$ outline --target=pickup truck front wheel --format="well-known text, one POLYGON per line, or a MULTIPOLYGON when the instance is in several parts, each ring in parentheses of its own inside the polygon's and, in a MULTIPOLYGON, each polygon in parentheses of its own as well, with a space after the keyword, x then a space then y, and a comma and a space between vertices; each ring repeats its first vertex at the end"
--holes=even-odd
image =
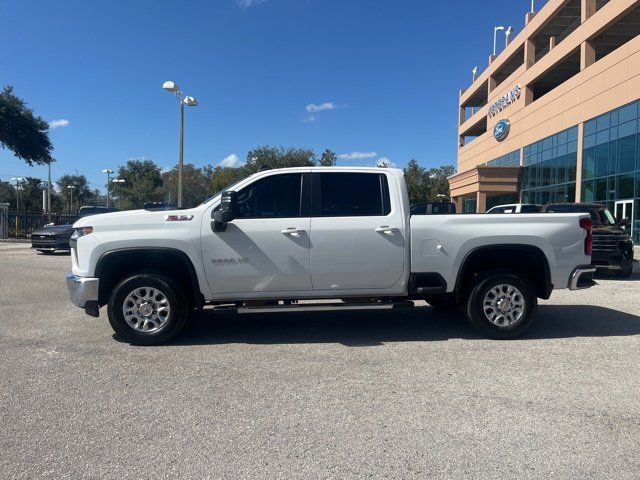
POLYGON ((156 345, 166 342, 178 334, 183 327, 188 317, 188 311, 187 302, 181 290, 168 278, 155 274, 137 274, 122 281, 113 290, 108 305, 108 315, 111 326, 119 337, 130 343, 137 345, 156 345))
POLYGON ((522 334, 533 322, 537 303, 537 299, 534 286, 516 275, 510 274, 494 274, 479 280, 467 297, 466 308, 467 316, 474 327, 489 338, 504 339, 514 338, 522 334))

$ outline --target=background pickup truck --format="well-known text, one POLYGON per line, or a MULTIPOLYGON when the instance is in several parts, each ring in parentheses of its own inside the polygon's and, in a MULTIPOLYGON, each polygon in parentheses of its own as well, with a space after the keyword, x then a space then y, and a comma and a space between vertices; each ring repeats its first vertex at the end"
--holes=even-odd
POLYGON ((155 344, 167 341, 178 333, 191 313, 207 304, 217 308, 232 308, 243 311, 319 309, 318 303, 302 304, 296 302, 307 299, 343 299, 340 303, 327 304, 326 308, 391 308, 420 298, 437 308, 460 307, 477 330, 492 338, 512 338, 524 332, 533 321, 538 298, 548 298, 554 288, 585 289, 593 284, 591 220, 588 214, 450 215, 410 215, 408 194, 401 169, 318 167, 261 171, 239 182, 192 209, 161 211, 127 211, 83 218, 74 224, 75 232, 71 241, 72 272, 66 274, 72 302, 95 317, 106 304, 110 323, 118 336, 134 344, 155 344))

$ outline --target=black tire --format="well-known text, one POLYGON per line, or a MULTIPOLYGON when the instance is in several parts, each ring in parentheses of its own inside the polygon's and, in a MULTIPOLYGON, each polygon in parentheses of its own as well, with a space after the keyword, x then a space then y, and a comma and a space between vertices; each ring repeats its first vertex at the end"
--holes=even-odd
POLYGON ((167 342, 177 335, 183 328, 189 316, 190 307, 182 290, 170 279, 161 275, 153 273, 143 273, 126 278, 115 287, 108 302, 108 316, 110 324, 118 337, 134 345, 157 345, 167 342), (144 293, 146 288, 161 293, 157 297, 146 300, 142 298, 140 304, 134 304, 130 301, 133 297, 128 298, 130 293, 137 292, 136 296, 140 297, 140 292, 144 293), (135 327, 128 322, 124 314, 125 300, 131 307, 130 321, 137 324, 139 328, 135 327), (148 304, 146 308, 158 309, 145 317, 139 308, 144 303, 148 304), (168 312, 165 317, 161 315, 160 310, 168 312), (157 321, 147 328, 153 318, 157 321))
POLYGON ((629 278, 632 276, 633 272, 633 262, 628 262, 628 263, 621 265, 621 269, 616 271, 615 272, 615 276, 619 278, 629 278))
POLYGON ((480 332, 487 337, 497 339, 509 339, 517 337, 526 331, 534 321, 537 304, 537 299, 534 286, 526 280, 515 274, 507 274, 501 273, 488 276, 478 280, 467 297, 466 304, 466 314, 471 324, 480 332), (505 314, 488 304, 485 312, 485 297, 488 301, 495 302, 498 306, 503 298, 507 299, 506 308, 510 305, 513 300, 522 304, 522 309, 509 309, 505 314), (521 293, 506 289, 502 289, 499 296, 494 290, 493 296, 488 293, 502 285, 510 286, 521 293), (489 317, 495 320, 491 321, 489 317))
POLYGON ((454 310, 459 308, 460 306, 458 303, 454 294, 439 294, 437 295, 429 295, 424 297, 424 300, 432 307, 441 310, 454 310))

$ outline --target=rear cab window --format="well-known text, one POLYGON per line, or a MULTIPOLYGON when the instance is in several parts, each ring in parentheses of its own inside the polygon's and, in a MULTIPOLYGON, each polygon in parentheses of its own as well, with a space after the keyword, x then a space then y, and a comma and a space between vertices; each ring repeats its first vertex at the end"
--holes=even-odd
POLYGON ((314 173, 313 215, 317 217, 379 216, 387 216, 391 211, 388 181, 386 175, 374 173, 344 172, 314 173))

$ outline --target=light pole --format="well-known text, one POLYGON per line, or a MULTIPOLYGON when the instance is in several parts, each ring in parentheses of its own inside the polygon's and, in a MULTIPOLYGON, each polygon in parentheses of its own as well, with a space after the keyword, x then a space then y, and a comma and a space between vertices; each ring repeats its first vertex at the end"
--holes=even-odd
MULTIPOLYGON (((123 179, 115 178, 111 180, 111 183, 120 184, 124 184, 125 182, 125 180, 123 179)), ((119 197, 118 195, 119 203, 119 207, 121 207, 120 195, 119 197)))
POLYGON ((476 77, 478 69, 477 65, 476 67, 475 65, 474 68, 472 70, 472 83, 475 82, 476 77))
POLYGON ((110 194, 109 196, 110 190, 110 175, 114 173, 114 171, 109 169, 103 169, 102 172, 103 173, 107 174, 107 182, 106 203, 106 207, 109 208, 110 204, 110 194))
POLYGON ((505 49, 509 44, 509 42, 510 36, 513 31, 513 27, 511 26, 509 26, 505 32, 505 49))
POLYGON ((49 161, 48 166, 48 172, 47 193, 47 203, 48 223, 51 223, 51 215, 52 211, 51 202, 51 161, 49 161))
POLYGON ((178 185, 177 194, 178 198, 177 203, 178 208, 182 208, 182 193, 183 161, 184 128, 184 106, 197 106, 198 102, 195 98, 184 94, 176 83, 172 81, 167 81, 163 83, 163 89, 171 93, 179 100, 180 110, 179 135, 179 140, 178 185))
POLYGON ((22 177, 13 177, 12 176, 11 181, 15 181, 16 187, 16 211, 19 211, 20 191, 21 190, 20 185, 24 180, 22 177))
POLYGON ((534 13, 535 10, 534 5, 535 0, 531 0, 531 13, 534 13))
POLYGON ((504 26, 496 26, 494 27, 493 44, 493 54, 495 57, 496 53, 496 46, 497 32, 500 31, 504 30, 504 26))
POLYGON ((73 205, 73 191, 76 187, 73 185, 69 185, 66 187, 69 191, 70 195, 69 209, 69 213, 73 212, 72 211, 73 205))

